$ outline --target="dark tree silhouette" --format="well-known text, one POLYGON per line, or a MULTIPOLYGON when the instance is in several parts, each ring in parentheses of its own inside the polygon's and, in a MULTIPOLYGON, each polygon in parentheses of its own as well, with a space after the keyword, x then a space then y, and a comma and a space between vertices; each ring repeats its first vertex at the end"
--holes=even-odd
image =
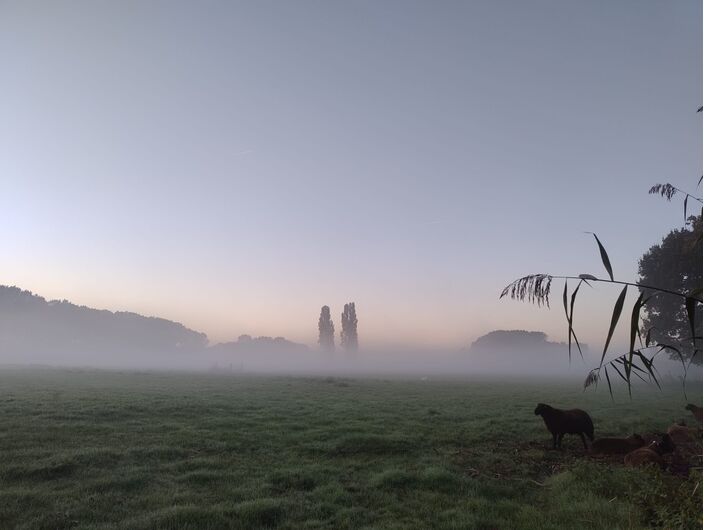
POLYGON ((335 351, 334 332, 334 325, 332 320, 329 306, 325 305, 321 309, 318 326, 319 332, 319 337, 318 342, 320 346, 324 351, 331 352, 335 351))
MULTIPOLYGON (((639 262, 639 283, 647 285, 657 285, 670 290, 687 293, 696 293, 702 287, 702 214, 689 217, 686 227, 672 231, 658 244, 652 246, 642 257, 639 262)), ((640 290, 648 300, 645 304, 645 313, 642 326, 643 334, 650 333, 651 339, 660 344, 670 344, 676 346, 686 359, 698 364, 702 362, 701 352, 692 359, 695 349, 692 343, 690 322, 686 309, 677 298, 661 294, 641 287, 640 290)), ((702 337, 702 319, 695 319, 695 337, 702 337)), ((669 353, 674 358, 680 358, 673 352, 669 353)))
POLYGON ((341 322, 342 326, 341 335, 341 344, 344 349, 349 352, 356 352, 358 349, 358 344, 357 325, 358 321, 356 315, 356 311, 354 302, 349 303, 344 305, 344 310, 341 316, 341 322))

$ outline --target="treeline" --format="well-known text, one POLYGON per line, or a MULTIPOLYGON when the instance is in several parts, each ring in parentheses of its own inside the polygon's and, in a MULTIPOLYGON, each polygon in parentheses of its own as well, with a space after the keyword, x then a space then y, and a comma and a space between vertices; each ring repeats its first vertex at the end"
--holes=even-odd
POLYGON ((243 334, 237 341, 209 346, 206 334, 190 329, 179 323, 161 318, 143 316, 132 312, 115 312, 80 306, 64 300, 49 301, 29 291, 14 287, 0 286, 0 362, 25 362, 63 360, 87 362, 109 358, 117 361, 138 355, 217 353, 295 353, 307 351, 307 346, 289 341, 282 337, 252 337, 243 334))
POLYGON ((76 305, 67 301, 47 301, 42 297, 16 287, 0 286, 0 353, 16 357, 27 353, 52 354, 83 354, 98 355, 111 354, 118 355, 125 352, 143 352, 170 353, 182 351, 199 351, 207 348, 208 340, 205 334, 187 328, 179 323, 160 318, 148 317, 129 312, 115 312, 76 305))

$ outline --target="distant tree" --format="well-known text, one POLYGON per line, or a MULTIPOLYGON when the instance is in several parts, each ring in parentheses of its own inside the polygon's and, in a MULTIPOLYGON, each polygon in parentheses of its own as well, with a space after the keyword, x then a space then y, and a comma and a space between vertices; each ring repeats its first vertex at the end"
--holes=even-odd
POLYGON ((344 349, 349 352, 356 352, 358 349, 358 342, 357 325, 358 321, 356 315, 356 311, 354 302, 349 303, 344 305, 344 310, 341 316, 341 323, 342 327, 341 334, 341 344, 344 349))
POLYGON ((334 325, 332 320, 329 306, 325 305, 321 309, 318 326, 319 330, 319 337, 318 342, 320 346, 324 351, 331 352, 335 351, 334 332, 334 325))
MULTIPOLYGON (((671 290, 695 295, 701 293, 702 279, 702 215, 689 217, 686 227, 673 230, 658 244, 652 246, 639 260, 639 284, 656 285, 671 290)), ((654 342, 676 346, 684 358, 698 364, 702 362, 701 354, 693 357, 695 349, 690 338, 692 334, 689 317, 686 308, 677 298, 640 287, 640 291, 647 299, 642 326, 643 334, 649 333, 654 342)), ((702 337, 702 319, 695 319, 695 337, 702 337)), ((669 350, 670 357, 679 358, 678 354, 669 350)))

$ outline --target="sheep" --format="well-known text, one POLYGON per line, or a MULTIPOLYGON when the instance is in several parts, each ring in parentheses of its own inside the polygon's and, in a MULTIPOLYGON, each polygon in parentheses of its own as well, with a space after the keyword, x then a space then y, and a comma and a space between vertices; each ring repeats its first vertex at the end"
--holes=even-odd
POLYGON ((633 434, 625 438, 603 438, 595 440, 591 445, 591 449, 590 450, 592 454, 599 454, 624 455, 645 445, 645 440, 638 434, 633 434))
POLYGON ((637 467, 651 464, 655 464, 662 468, 664 467, 663 454, 674 451, 675 447, 669 435, 665 434, 660 441, 654 441, 647 447, 642 447, 628 453, 624 458, 624 465, 631 467, 637 467))
POLYGON ((583 442, 585 449, 589 449, 584 435, 586 434, 592 442, 594 439, 594 430, 592 421, 589 415, 584 411, 579 409, 565 410, 556 409, 543 403, 539 403, 534 411, 535 415, 541 415, 547 428, 553 436, 553 449, 560 448, 564 434, 579 434, 583 442))
POLYGON ((700 430, 695 428, 689 427, 685 425, 673 424, 667 429, 667 433, 673 442, 678 445, 686 445, 694 442, 700 438, 700 430))
POLYGON ((650 464, 654 464, 662 468, 664 464, 662 457, 655 449, 656 442, 653 442, 650 446, 637 449, 626 454, 624 458, 624 465, 631 467, 636 467, 650 464))
POLYGON ((685 409, 691 411, 696 420, 700 423, 702 423, 702 408, 690 403, 686 405, 685 409))

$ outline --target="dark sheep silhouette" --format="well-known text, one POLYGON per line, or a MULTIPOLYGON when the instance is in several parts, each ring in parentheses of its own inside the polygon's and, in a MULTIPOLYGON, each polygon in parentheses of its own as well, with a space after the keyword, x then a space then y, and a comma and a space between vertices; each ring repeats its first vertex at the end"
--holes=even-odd
POLYGON ((654 464, 662 468, 664 467, 664 462, 662 455, 675 451, 675 446, 672 440, 668 434, 664 434, 660 441, 654 441, 647 447, 642 447, 627 454, 624 458, 624 465, 631 467, 637 467, 650 464, 654 464))
POLYGON ((685 409, 691 411, 696 420, 700 423, 702 423, 702 408, 690 403, 686 405, 685 409))
POLYGON ((597 454, 624 455, 634 450, 644 446, 646 442, 639 434, 633 434, 625 438, 603 438, 595 440, 591 445, 590 453, 597 454))
POLYGON ((592 421, 588 413, 580 409, 564 410, 556 409, 548 405, 540 403, 534 411, 535 415, 541 415, 547 428, 553 436, 553 448, 561 447, 562 439, 565 434, 579 434, 582 439, 585 449, 588 448, 584 434, 592 441, 594 440, 594 430, 592 421))

